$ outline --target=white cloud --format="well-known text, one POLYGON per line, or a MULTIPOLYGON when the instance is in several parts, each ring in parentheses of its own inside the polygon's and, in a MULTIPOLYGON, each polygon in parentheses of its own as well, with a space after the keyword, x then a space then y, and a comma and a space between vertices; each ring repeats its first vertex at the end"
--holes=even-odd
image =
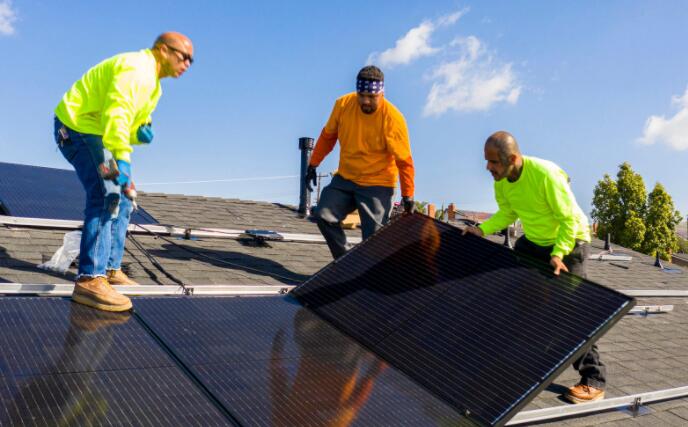
POLYGON ((662 143, 676 150, 684 150, 688 149, 688 87, 682 97, 676 96, 672 97, 672 103, 680 109, 674 116, 667 119, 663 116, 651 116, 646 120, 643 136, 638 139, 639 143, 648 144, 662 143))
POLYGON ((373 64, 374 63, 383 67, 391 68, 397 65, 403 65, 408 64, 419 58, 432 55, 440 51, 442 49, 433 47, 430 45, 430 38, 437 28, 451 25, 457 22, 459 18, 469 10, 464 8, 463 10, 447 15, 441 17, 434 21, 426 20, 416 27, 412 28, 402 37, 396 41, 395 46, 382 52, 374 52, 368 56, 367 64, 373 64))
POLYGON ((11 0, 5 0, 0 2, 0 35, 10 35, 14 34, 15 30, 14 25, 13 25, 17 18, 16 11, 12 7, 11 0))
POLYGON ((512 63, 501 64, 489 53, 481 41, 475 36, 455 39, 449 47, 457 49, 459 56, 456 60, 439 65, 430 74, 430 79, 433 83, 427 98, 424 110, 424 115, 440 115, 450 110, 462 112, 484 111, 501 102, 512 104, 517 102, 521 92, 521 88, 512 69, 512 63))

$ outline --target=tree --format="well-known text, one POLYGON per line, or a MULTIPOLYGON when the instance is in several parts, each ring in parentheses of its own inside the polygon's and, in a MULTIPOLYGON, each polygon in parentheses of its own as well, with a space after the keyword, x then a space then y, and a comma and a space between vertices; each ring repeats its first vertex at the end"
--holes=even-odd
POLYGON ((681 222, 682 218, 679 212, 675 210, 671 196, 667 193, 662 185, 657 183, 648 197, 646 221, 646 230, 643 243, 643 252, 652 255, 659 253, 659 256, 664 259, 670 259, 672 253, 676 252, 678 248, 678 239, 676 233, 676 226, 681 222))
POLYGON ((615 181, 606 173, 603 178, 595 187, 592 201, 593 207, 591 215, 598 224, 597 233, 598 238, 605 239, 609 232, 613 241, 618 241, 620 237, 615 234, 615 231, 620 229, 619 225, 621 218, 619 195, 618 189, 615 181))
POLYGON ((648 197, 642 177, 633 171, 629 163, 620 164, 616 182, 607 174, 597 184, 594 190, 592 216, 598 224, 597 237, 604 239, 609 232, 612 241, 628 248, 652 255, 658 252, 662 258, 668 259, 671 253, 677 250, 678 242, 675 232, 676 225, 681 221, 680 213, 674 209, 673 201, 662 185, 658 183, 648 197))

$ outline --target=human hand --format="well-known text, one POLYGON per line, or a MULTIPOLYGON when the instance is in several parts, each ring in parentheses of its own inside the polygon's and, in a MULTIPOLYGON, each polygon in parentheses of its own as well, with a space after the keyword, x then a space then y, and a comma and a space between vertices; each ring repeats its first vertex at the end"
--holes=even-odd
POLYGON ((126 187, 131 179, 131 166, 129 162, 122 160, 117 160, 117 167, 119 171, 119 175, 117 177, 115 181, 119 186, 126 187))
POLYGON ((138 141, 142 143, 147 144, 151 143, 154 137, 154 133, 152 127, 152 123, 147 123, 140 126, 137 131, 137 137, 138 141))
POLYGON ((412 197, 408 196, 404 196, 403 198, 402 196, 402 203, 404 210, 405 213, 409 214, 413 214, 415 211, 415 203, 412 197))
POLYGON ((550 265, 555 268, 554 269, 554 275, 559 276, 561 270, 562 271, 569 272, 568 268, 566 266, 563 262, 561 258, 557 256, 552 256, 550 260, 550 265))
POLYGON ((475 235, 479 237, 483 237, 484 235, 483 230, 476 226, 468 226, 463 229, 462 235, 465 235, 469 233, 475 235))
POLYGON ((307 172, 304 178, 306 185, 308 190, 312 192, 313 190, 313 186, 317 185, 317 176, 316 167, 314 166, 309 165, 307 169, 307 172))

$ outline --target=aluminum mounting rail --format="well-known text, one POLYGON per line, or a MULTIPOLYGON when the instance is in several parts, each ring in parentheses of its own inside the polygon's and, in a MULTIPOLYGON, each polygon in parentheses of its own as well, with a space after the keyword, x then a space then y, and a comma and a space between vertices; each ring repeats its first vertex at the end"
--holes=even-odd
POLYGON ((688 290, 617 290, 620 292, 633 297, 688 297, 688 290))
MULTIPOLYGON (((192 295, 211 296, 257 296, 280 295, 288 293, 294 286, 288 285, 185 285, 186 289, 190 290, 192 295)), ((0 283, 0 295, 13 296, 25 296, 29 295, 40 296, 64 297, 71 296, 74 284, 32 284, 10 283, 0 283)), ((129 296, 151 296, 184 295, 184 288, 177 285, 141 285, 137 286, 116 286, 117 291, 129 296)))
POLYGON ((673 311, 674 307, 673 305, 640 305, 636 306, 629 311, 628 314, 645 315, 650 314, 670 312, 673 311))
POLYGON ((520 412, 505 424, 509 426, 575 416, 590 414, 603 411, 628 407, 638 407, 644 404, 688 396, 688 386, 636 394, 614 398, 605 399, 594 402, 571 405, 565 405, 535 410, 520 412))
MULTIPOLYGON (((129 232, 136 234, 144 235, 152 233, 175 237, 192 238, 207 238, 230 239, 236 240, 244 237, 245 230, 214 228, 187 228, 164 225, 148 224, 142 225, 130 224, 128 228, 129 232)), ((70 230, 76 230, 82 227, 82 221, 16 217, 0 215, 0 225, 8 225, 70 230)), ((291 233, 287 233, 276 231, 283 237, 282 242, 317 243, 325 243, 325 239, 320 234, 291 233)), ((348 237, 348 241, 355 244, 361 242, 361 237, 348 237)))

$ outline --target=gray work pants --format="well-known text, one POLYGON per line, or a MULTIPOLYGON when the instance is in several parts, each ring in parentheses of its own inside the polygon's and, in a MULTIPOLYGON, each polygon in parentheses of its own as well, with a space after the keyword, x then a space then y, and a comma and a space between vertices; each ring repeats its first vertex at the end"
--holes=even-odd
POLYGON ((346 253, 348 248, 345 234, 340 223, 346 216, 357 209, 360 216, 363 240, 367 238, 389 221, 394 193, 394 187, 374 186, 360 186, 335 174, 330 184, 323 189, 317 208, 314 213, 319 228, 327 243, 332 254, 335 259, 346 253))

